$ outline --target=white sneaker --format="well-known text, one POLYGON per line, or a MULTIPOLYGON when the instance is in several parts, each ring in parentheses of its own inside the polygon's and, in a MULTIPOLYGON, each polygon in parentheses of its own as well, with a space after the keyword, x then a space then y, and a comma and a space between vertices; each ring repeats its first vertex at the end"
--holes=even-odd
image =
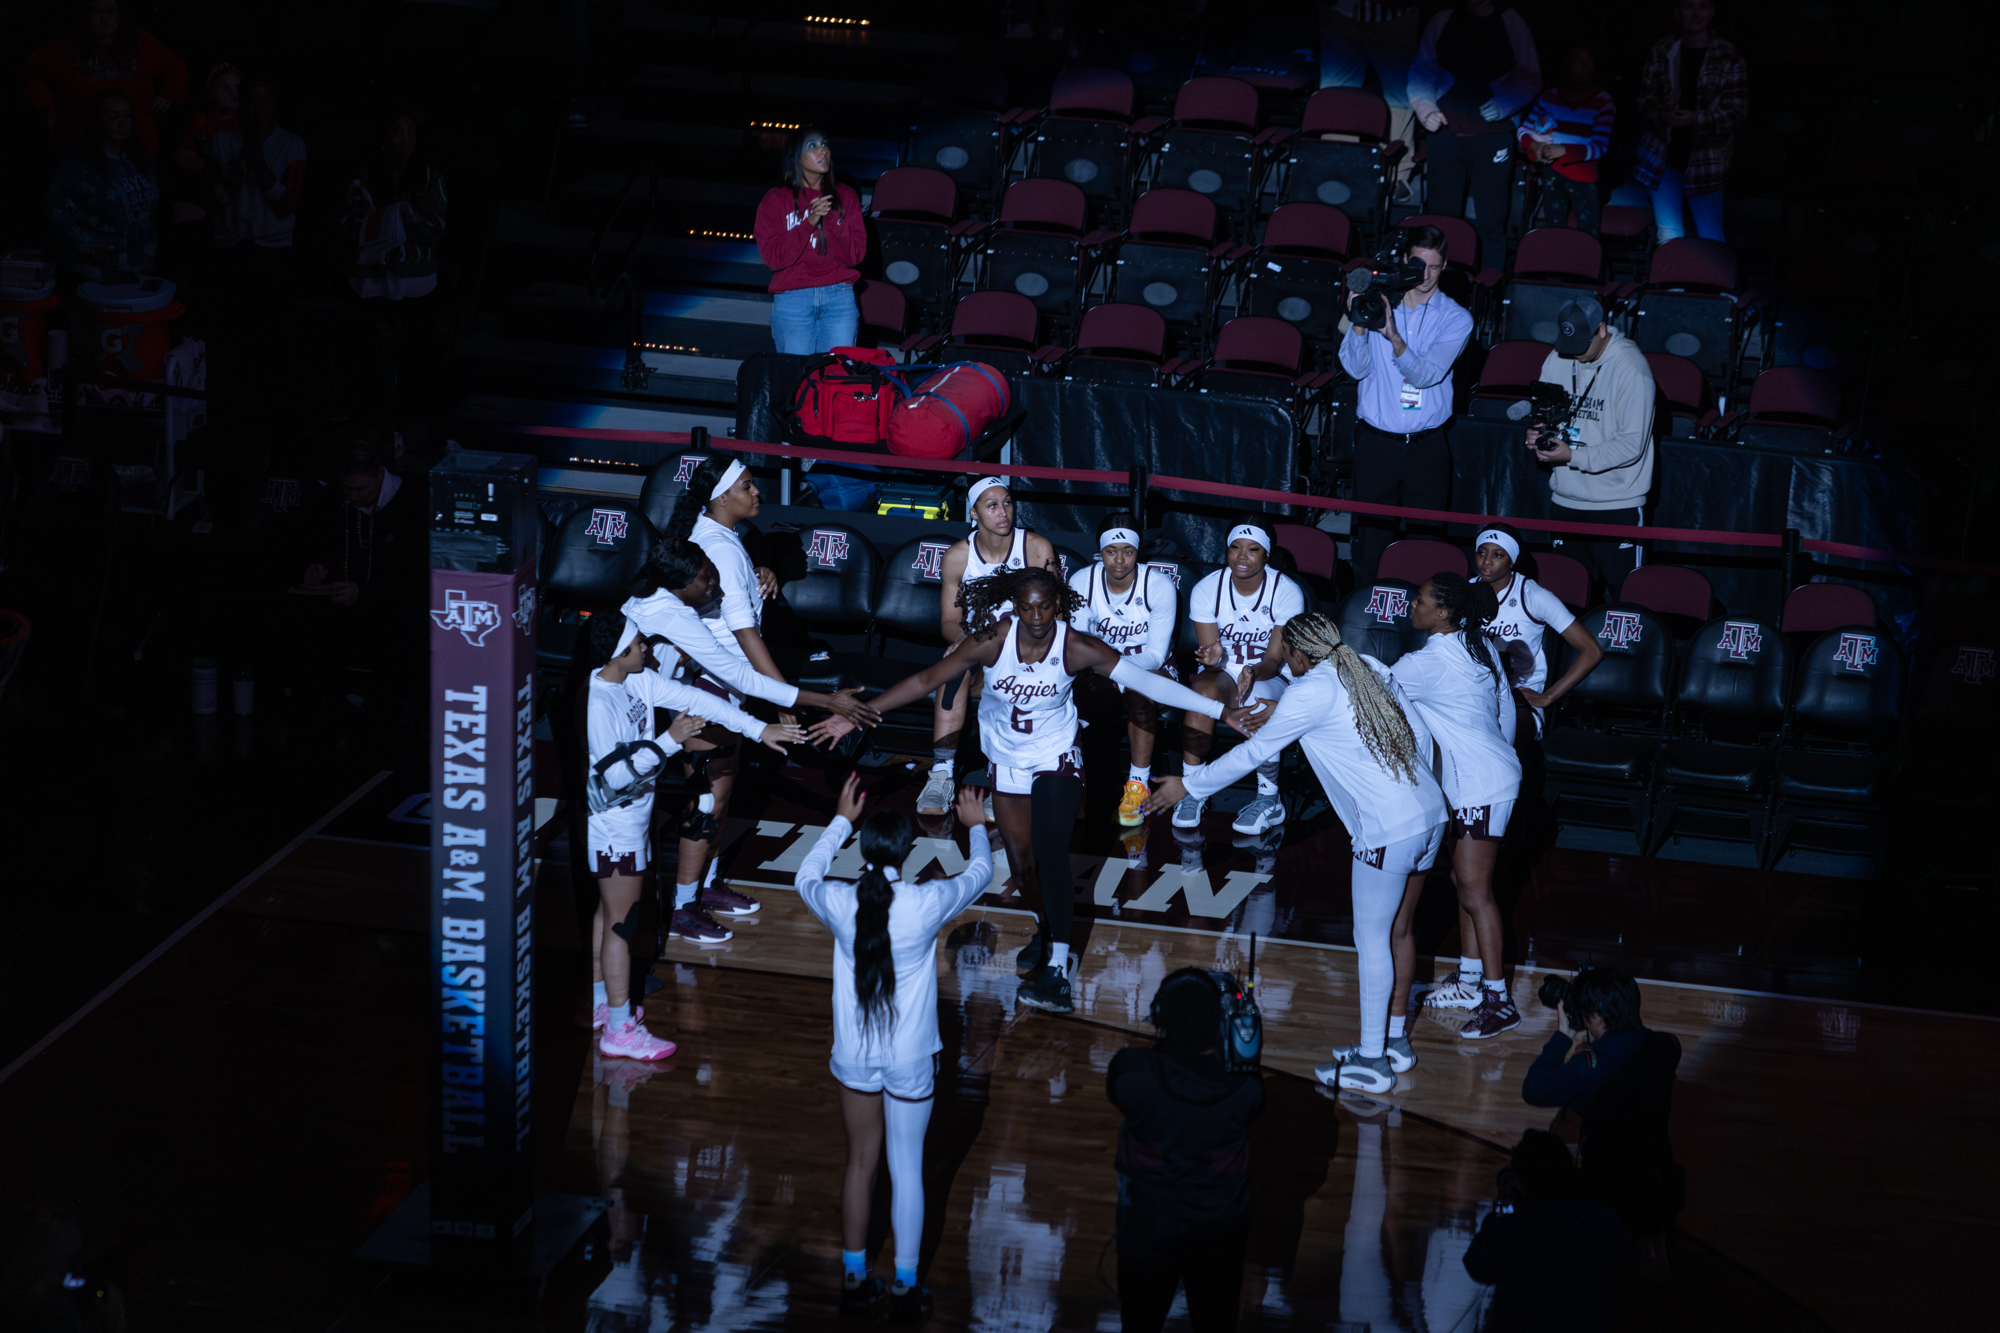
POLYGON ((1282 800, 1279 796, 1260 793, 1242 807, 1232 825, 1235 832, 1247 835, 1259 834, 1284 822, 1286 815, 1282 800))
POLYGON ((1357 1054, 1352 1059, 1317 1065, 1314 1071, 1316 1077, 1323 1085, 1371 1093, 1387 1092, 1395 1087, 1395 1076, 1387 1055, 1370 1060, 1357 1054))
POLYGON ((1190 795, 1183 798, 1175 806, 1172 815, 1172 825, 1177 828, 1190 829, 1199 828, 1206 801, 1205 798, 1198 798, 1190 795))
POLYGON ((1460 980, 1453 980, 1433 987, 1424 995, 1424 1004, 1430 1007, 1444 1009, 1469 1010, 1478 1008, 1482 999, 1482 989, 1480 983, 1460 980))
MULTIPOLYGON (((1406 1036, 1390 1038, 1385 1042, 1385 1057, 1389 1062, 1392 1072, 1400 1074, 1414 1067, 1418 1061, 1412 1045, 1406 1036)), ((1360 1048, 1358 1042, 1332 1047, 1331 1053, 1336 1063, 1343 1063, 1359 1058, 1360 1048)))
POLYGON ((919 814, 936 815, 949 812, 955 801, 955 791, 950 770, 933 768, 926 783, 919 794, 916 807, 919 814))

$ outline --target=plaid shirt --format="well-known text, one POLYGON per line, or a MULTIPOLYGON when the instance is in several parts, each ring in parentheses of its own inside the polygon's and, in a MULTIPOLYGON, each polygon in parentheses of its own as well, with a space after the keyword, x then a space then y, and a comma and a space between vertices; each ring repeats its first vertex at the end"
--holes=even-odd
MULTIPOLYGON (((1739 50, 1722 38, 1712 38, 1702 65, 1694 98, 1693 142, 1684 176, 1684 192, 1691 196, 1722 191, 1736 132, 1748 112, 1747 68, 1739 50)), ((1664 169, 1670 129, 1667 118, 1679 104, 1680 38, 1666 38, 1653 45, 1645 70, 1639 107, 1648 127, 1640 143, 1633 178, 1634 182, 1649 190, 1658 186, 1664 169)))

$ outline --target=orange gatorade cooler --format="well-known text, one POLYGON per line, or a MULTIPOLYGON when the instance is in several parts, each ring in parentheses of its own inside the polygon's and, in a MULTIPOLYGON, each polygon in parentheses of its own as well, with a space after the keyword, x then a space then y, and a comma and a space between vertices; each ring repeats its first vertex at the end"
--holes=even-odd
POLYGON ((88 370, 146 381, 158 381, 164 374, 166 357, 171 348, 171 322, 185 311, 174 299, 176 286, 165 279, 150 277, 131 283, 113 285, 86 283, 77 288, 69 356, 88 370))
POLYGON ((52 270, 44 280, 30 285, 0 285, 0 410, 40 412, 44 408, 47 370, 44 353, 48 312, 60 305, 52 270))

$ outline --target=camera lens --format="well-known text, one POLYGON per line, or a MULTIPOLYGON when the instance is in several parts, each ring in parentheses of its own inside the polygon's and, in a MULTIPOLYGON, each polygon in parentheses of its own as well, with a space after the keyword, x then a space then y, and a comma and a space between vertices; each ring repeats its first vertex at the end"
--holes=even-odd
POLYGON ((1538 991, 1538 998, 1545 1007, 1553 1008, 1562 1003, 1567 997, 1571 979, 1560 976, 1552 975, 1545 978, 1538 991))

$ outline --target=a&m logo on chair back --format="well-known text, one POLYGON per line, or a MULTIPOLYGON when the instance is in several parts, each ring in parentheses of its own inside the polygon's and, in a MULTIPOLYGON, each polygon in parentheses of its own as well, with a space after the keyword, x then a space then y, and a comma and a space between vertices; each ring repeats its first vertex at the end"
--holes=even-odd
POLYGON ((1639 613, 1627 611, 1611 610, 1605 613, 1604 624, 1597 637, 1611 650, 1622 651, 1641 641, 1643 628, 1639 613))
POLYGON ((1995 676, 1995 657, 1992 648, 1961 645, 1959 649, 1956 663, 1952 669, 1952 674, 1962 676, 1967 685, 1981 685, 1995 676))
POLYGON ((838 568, 849 556, 849 539, 845 532, 816 529, 812 533, 807 559, 819 568, 826 569, 838 568))
POLYGON ((1878 639, 1872 634, 1843 632, 1833 660, 1843 669, 1850 672, 1861 673, 1878 660, 1879 654, 1878 639))
POLYGON ((1401 619, 1406 619, 1408 614, 1408 602, 1407 591, 1401 588, 1376 586, 1371 589, 1371 594, 1364 612, 1376 618, 1379 624, 1390 625, 1401 619))
POLYGON ((594 509, 585 534, 596 538, 597 543, 604 546, 611 546, 628 535, 628 515, 622 511, 610 509, 594 509))
POLYGON ((1720 647, 1727 652, 1733 661, 1746 661, 1761 649, 1761 627, 1755 622, 1727 621, 1720 642, 1720 647))
POLYGON ((680 456, 675 478, 677 484, 684 486, 690 482, 695 472, 706 460, 706 456, 688 454, 680 456))
POLYGON ((942 561, 949 548, 948 543, 932 542, 920 542, 918 553, 912 565, 927 581, 941 581, 942 561))
POLYGON ((1181 578, 1181 572, 1179 564, 1150 564, 1146 567, 1150 572, 1162 574, 1168 578, 1177 592, 1180 588, 1181 578))

